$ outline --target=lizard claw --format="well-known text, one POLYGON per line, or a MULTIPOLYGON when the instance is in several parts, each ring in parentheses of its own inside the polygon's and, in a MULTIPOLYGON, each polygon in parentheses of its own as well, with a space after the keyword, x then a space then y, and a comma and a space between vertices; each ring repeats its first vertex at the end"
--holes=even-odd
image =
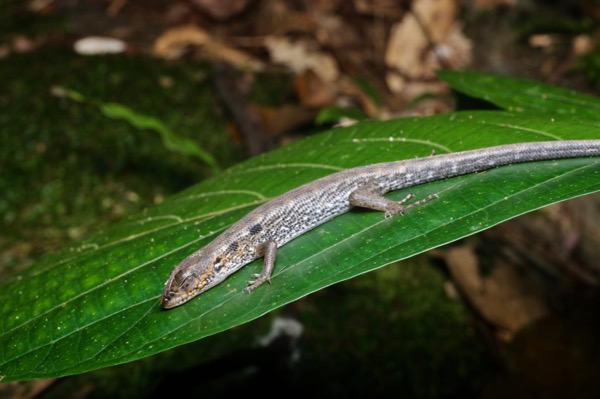
POLYGON ((393 216, 398 215, 403 215, 405 211, 409 209, 420 205, 430 201, 433 199, 438 198, 438 194, 431 194, 428 196, 413 203, 406 205, 402 205, 414 197, 414 194, 408 194, 405 198, 398 202, 393 202, 388 204, 387 208, 384 215, 386 219, 393 216))
POLYGON ((243 290, 248 293, 254 290, 267 281, 270 285, 271 283, 270 279, 268 276, 264 276, 261 274, 254 274, 251 276, 255 279, 247 282, 247 287, 243 290))

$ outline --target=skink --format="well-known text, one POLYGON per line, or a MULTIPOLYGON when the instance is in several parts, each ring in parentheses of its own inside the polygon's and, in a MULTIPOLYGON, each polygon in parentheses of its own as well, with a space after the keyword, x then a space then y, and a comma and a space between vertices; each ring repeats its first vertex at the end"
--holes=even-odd
POLYGON ((220 283, 230 275, 257 258, 264 257, 262 273, 252 275, 254 280, 248 282, 247 291, 252 291, 269 280, 274 268, 277 249, 296 237, 357 206, 384 212, 386 217, 401 214, 410 208, 434 198, 435 194, 405 206, 411 195, 398 203, 382 196, 388 192, 447 178, 486 170, 500 166, 531 161, 600 156, 600 140, 570 140, 511 144, 455 153, 363 166, 341 171, 305 184, 271 200, 255 209, 230 227, 205 247, 190 255, 174 268, 165 284, 161 299, 161 306, 166 310, 180 305, 220 283))

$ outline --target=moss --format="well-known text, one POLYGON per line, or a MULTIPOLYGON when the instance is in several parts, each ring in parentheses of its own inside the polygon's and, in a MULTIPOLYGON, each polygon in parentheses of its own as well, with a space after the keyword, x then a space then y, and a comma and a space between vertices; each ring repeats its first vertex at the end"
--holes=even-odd
MULTIPOLYGON (((0 190, 0 208, 2 236, 0 246, 8 248, 24 242, 32 245, 19 247, 27 252, 25 258, 34 258, 61 243, 79 238, 91 230, 97 230, 128 213, 144 208, 168 194, 182 189, 210 175, 210 169, 198 161, 167 150, 156 133, 137 129, 122 121, 106 118, 94 107, 54 96, 54 87, 61 86, 76 89, 92 100, 121 103, 139 112, 158 118, 179 134, 193 139, 217 158, 222 167, 232 163, 241 155, 240 149, 233 146, 225 133, 225 123, 214 100, 204 64, 195 63, 172 64, 149 58, 120 56, 82 57, 67 51, 41 50, 32 54, 14 55, 0 61, 0 73, 3 77, 0 89, 0 128, 2 135, 0 190)), ((28 261, 12 251, 9 264, 24 264, 28 261)))
POLYGON ((477 339, 469 313, 461 303, 446 296, 443 289, 444 276, 425 262, 426 257, 418 257, 400 264, 386 267, 331 288, 324 295, 320 293, 302 302, 303 318, 307 330, 304 344, 307 351, 302 354, 302 377, 313 381, 314 392, 324 396, 353 394, 357 396, 400 395, 413 398, 473 397, 482 387, 486 379, 486 370, 490 370, 490 360, 486 358, 485 349, 477 339))

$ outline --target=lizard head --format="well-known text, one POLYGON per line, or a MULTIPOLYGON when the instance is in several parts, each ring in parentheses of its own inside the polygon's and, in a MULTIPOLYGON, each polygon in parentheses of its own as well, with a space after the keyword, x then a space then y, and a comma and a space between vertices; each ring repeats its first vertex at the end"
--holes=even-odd
POLYGON ((172 271, 164 287, 160 301, 162 309, 170 309, 180 305, 188 301, 222 281, 218 276, 223 264, 222 256, 210 257, 199 256, 199 253, 195 253, 186 259, 172 271))

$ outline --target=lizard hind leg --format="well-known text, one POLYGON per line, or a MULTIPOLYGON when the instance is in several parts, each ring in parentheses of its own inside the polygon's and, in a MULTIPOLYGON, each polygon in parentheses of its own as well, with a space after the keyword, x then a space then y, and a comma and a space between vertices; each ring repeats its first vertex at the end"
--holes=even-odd
POLYGON ((384 212, 386 219, 395 215, 402 215, 406 210, 419 205, 438 197, 433 193, 427 197, 407 205, 403 205, 414 197, 413 194, 409 194, 403 199, 397 202, 386 198, 382 195, 380 188, 374 183, 369 183, 359 187, 349 195, 349 201, 351 205, 380 211, 384 212))

